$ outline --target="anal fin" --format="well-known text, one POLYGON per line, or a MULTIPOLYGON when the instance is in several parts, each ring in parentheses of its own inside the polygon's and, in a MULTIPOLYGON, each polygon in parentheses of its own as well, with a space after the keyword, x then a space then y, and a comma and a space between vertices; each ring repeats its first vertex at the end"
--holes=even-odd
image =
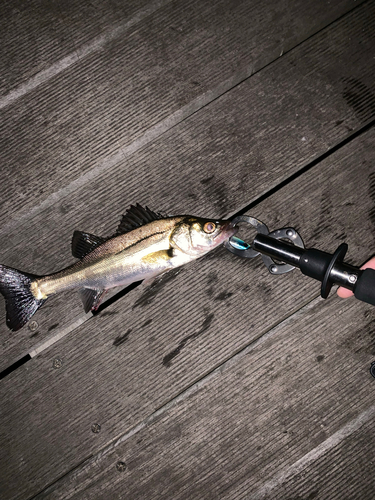
POLYGON ((86 314, 90 311, 97 310, 99 306, 102 301, 106 291, 105 289, 99 289, 81 288, 79 292, 84 308, 86 314))

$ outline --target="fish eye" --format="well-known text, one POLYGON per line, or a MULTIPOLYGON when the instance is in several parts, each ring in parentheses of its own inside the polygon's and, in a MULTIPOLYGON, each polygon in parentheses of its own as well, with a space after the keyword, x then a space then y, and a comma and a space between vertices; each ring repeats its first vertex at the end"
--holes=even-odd
POLYGON ((203 227, 204 232, 208 233, 209 234, 214 232, 216 228, 216 227, 215 223, 211 222, 206 222, 203 227))

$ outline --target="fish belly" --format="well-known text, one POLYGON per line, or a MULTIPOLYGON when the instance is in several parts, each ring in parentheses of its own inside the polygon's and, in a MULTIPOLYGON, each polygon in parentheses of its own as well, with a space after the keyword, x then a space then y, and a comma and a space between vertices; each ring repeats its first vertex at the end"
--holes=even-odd
POLYGON ((104 289, 127 285, 137 281, 152 279, 154 277, 174 267, 169 254, 167 250, 163 250, 151 249, 156 251, 147 253, 143 252, 139 252, 133 253, 125 251, 113 256, 107 256, 97 262, 88 265, 88 264, 81 261, 69 268, 53 275, 43 278, 36 283, 37 291, 33 294, 38 298, 45 298, 50 295, 61 291, 79 288, 104 289))

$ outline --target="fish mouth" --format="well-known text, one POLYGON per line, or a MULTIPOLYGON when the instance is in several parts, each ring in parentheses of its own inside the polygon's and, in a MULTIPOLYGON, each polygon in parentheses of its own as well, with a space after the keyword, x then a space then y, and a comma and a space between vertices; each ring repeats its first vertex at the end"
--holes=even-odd
POLYGON ((222 233, 223 241, 225 241, 237 233, 239 229, 237 226, 232 223, 233 222, 229 220, 225 222, 222 227, 222 233))

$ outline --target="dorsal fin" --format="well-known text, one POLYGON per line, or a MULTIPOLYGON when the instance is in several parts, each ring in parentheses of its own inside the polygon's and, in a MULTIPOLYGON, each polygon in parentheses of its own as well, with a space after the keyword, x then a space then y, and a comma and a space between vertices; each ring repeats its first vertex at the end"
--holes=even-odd
POLYGON ((149 209, 148 207, 144 208, 139 204, 137 202, 136 206, 131 205, 130 207, 123 216, 115 234, 117 236, 128 232, 139 227, 155 220, 159 220, 164 218, 164 216, 149 209))
POLYGON ((79 231, 74 231, 72 239, 72 255, 77 258, 81 259, 91 252, 98 246, 105 242, 106 239, 98 236, 83 232, 79 231))

